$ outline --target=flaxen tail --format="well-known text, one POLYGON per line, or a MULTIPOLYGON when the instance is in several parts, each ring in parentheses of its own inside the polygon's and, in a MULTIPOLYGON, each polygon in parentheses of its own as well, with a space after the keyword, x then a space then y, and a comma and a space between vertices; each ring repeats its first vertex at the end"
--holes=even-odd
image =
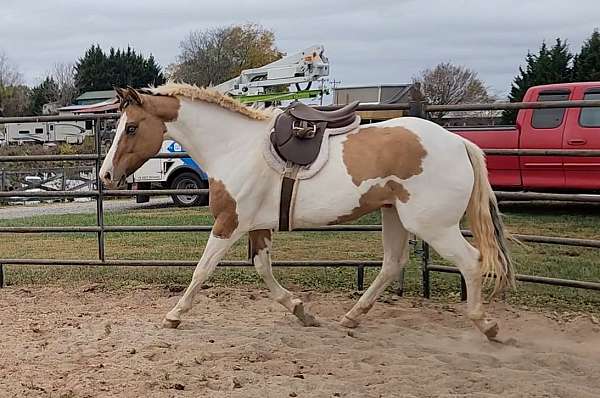
POLYGON ((483 151, 470 141, 465 140, 465 144, 474 172, 474 185, 467 209, 467 215, 477 248, 480 252, 482 273, 487 281, 491 277, 496 276, 492 296, 515 285, 515 274, 507 243, 507 235, 504 230, 504 226, 499 211, 495 195, 488 180, 487 170, 483 151))

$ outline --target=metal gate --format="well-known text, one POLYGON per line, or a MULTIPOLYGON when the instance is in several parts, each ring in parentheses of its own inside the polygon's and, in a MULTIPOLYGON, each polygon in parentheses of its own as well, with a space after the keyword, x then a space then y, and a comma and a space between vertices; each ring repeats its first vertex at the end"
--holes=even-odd
MULTIPOLYGON (((159 260, 106 260, 105 245, 105 234, 119 232, 210 232, 212 225, 184 226, 104 226, 104 198, 109 197, 130 197, 140 194, 151 196, 182 194, 206 194, 206 189, 156 190, 105 190, 99 182, 98 175, 103 157, 102 153, 102 139, 99 126, 102 120, 118 118, 118 114, 93 115, 94 124, 95 154, 63 155, 0 156, 0 164, 10 162, 69 161, 74 162, 93 162, 95 166, 96 183, 93 189, 85 192, 73 191, 27 192, 0 192, 0 197, 47 198, 67 198, 88 197, 96 200, 96 226, 24 227, 0 227, 0 233, 88 233, 97 235, 97 258, 84 260, 39 259, 21 258, 0 258, 0 287, 4 285, 4 265, 32 265, 113 266, 195 266, 197 261, 159 260)), ((600 107, 600 100, 570 101, 449 105, 429 105, 420 101, 414 101, 406 104, 360 105, 358 110, 403 110, 407 115, 426 118, 428 112, 518 109, 590 107, 600 107)), ((273 261, 273 267, 351 267, 356 269, 357 290, 363 290, 365 267, 381 267, 381 261, 345 260, 326 261, 273 261)), ((495 192, 499 200, 542 200, 591 202, 600 203, 600 196, 588 195, 509 192, 495 192)), ((431 291, 430 272, 460 273, 455 267, 432 264, 429 246, 424 242, 413 242, 421 259, 422 291, 424 296, 429 297, 431 291)), ((484 151, 490 155, 566 156, 600 156, 600 150, 533 150, 496 149, 484 151)), ((516 235, 520 241, 594 248, 600 248, 600 240, 581 239, 528 235, 516 235)), ((530 275, 517 275, 517 280, 528 282, 595 290, 600 291, 600 282, 568 280, 530 275)), ((381 225, 339 225, 299 229, 294 231, 342 232, 381 231, 381 225)), ((0 123, 81 120, 89 120, 91 116, 55 116, 12 118, 0 118, 0 123)), ((249 257, 246 261, 222 261, 219 266, 244 267, 253 265, 249 257)), ((157 155, 157 158, 187 157, 186 153, 157 155)), ((461 277, 462 296, 464 300, 465 287, 461 277)), ((470 231, 463 231, 465 236, 470 236, 470 231)), ((334 109, 330 106, 318 109, 334 109)), ((403 292, 401 280, 399 292, 403 292)))

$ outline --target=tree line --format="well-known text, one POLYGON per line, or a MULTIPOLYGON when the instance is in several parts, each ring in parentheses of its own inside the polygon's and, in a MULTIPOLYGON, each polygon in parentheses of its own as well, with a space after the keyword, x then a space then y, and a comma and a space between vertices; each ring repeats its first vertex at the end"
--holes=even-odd
MULTIPOLYGON (((600 34, 597 28, 583 44, 578 54, 571 54, 567 41, 560 38, 556 39, 554 44, 550 47, 543 41, 537 53, 533 54, 529 51, 525 59, 525 65, 519 67, 519 72, 512 84, 508 98, 512 102, 521 102, 528 88, 538 85, 557 83, 593 81, 600 81, 600 34)), ((511 124, 515 122, 517 111, 513 110, 505 110, 503 114, 503 123, 511 124)))
MULTIPOLYGON (((175 62, 163 69, 151 54, 146 57, 130 47, 125 49, 111 48, 106 52, 97 44, 91 45, 80 58, 71 64, 56 64, 41 83, 32 88, 25 85, 22 76, 5 54, 0 51, 0 116, 20 116, 28 114, 41 115, 43 104, 55 103, 60 106, 70 104, 80 94, 87 91, 108 90, 115 86, 127 86, 140 87, 163 84, 167 78, 204 86, 215 85, 239 75, 242 70, 261 66, 274 61, 285 55, 276 47, 274 32, 256 24, 226 26, 191 32, 180 42, 180 52, 175 62)), ((524 64, 518 68, 518 73, 511 85, 508 99, 512 102, 521 101, 527 89, 535 85, 576 81, 600 81, 600 33, 595 29, 576 55, 571 53, 567 41, 559 38, 549 47, 544 41, 536 53, 527 52, 524 64)), ((498 99, 475 71, 465 66, 444 62, 424 70, 411 80, 418 84, 425 99, 432 104, 449 104, 491 102, 498 99)), ((516 111, 504 111, 503 118, 504 123, 514 123, 516 111)), ((433 117, 441 118, 444 114, 437 114, 433 117)))
MULTIPOLYGON (((594 81, 600 81, 600 33, 595 29, 588 39, 584 41, 579 53, 575 54, 571 53, 567 41, 558 37, 552 46, 548 46, 546 42, 542 42, 537 53, 528 52, 525 58, 524 66, 519 66, 517 75, 511 84, 508 100, 513 103, 522 101, 527 90, 533 86, 556 83, 594 81)), ((497 96, 493 95, 475 71, 464 66, 443 62, 432 68, 421 71, 419 75, 413 78, 413 83, 418 83, 425 99, 428 103, 441 105, 467 103, 483 103, 497 101, 497 96)), ((506 124, 514 124, 518 110, 507 110, 502 113, 502 122, 506 124)), ((432 115, 434 120, 438 120, 446 113, 440 112, 432 115)))
POLYGON ((213 28, 208 30, 191 32, 180 43, 180 52, 175 63, 163 69, 151 54, 146 57, 129 46, 125 49, 111 48, 106 52, 97 44, 92 44, 76 62, 69 64, 56 64, 39 84, 31 88, 24 84, 23 76, 4 53, 0 51, 0 116, 11 116, 38 115, 42 114, 44 104, 53 103, 62 106, 71 104, 78 95, 88 91, 109 90, 115 87, 144 87, 163 84, 167 77, 174 80, 205 86, 219 83, 237 76, 245 69, 258 67, 281 58, 284 54, 276 48, 274 32, 256 24, 245 24, 213 28))
POLYGON ((111 48, 106 55, 98 45, 92 45, 76 63, 68 64, 55 64, 39 84, 31 88, 25 85, 22 76, 4 54, 0 53, 0 116, 42 115, 44 104, 52 103, 58 106, 70 105, 78 95, 87 91, 102 90, 110 90, 114 86, 146 86, 150 84, 162 84, 165 80, 160 67, 151 54, 148 58, 136 53, 131 47, 124 50, 111 48))

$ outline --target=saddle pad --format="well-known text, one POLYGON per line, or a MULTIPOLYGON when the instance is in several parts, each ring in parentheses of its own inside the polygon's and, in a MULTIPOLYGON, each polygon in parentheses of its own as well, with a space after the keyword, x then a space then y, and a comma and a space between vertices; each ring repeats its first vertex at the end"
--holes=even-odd
MULTIPOLYGON (((326 163, 329 157, 329 137, 332 136, 346 133, 357 129, 360 125, 361 118, 357 115, 354 122, 342 128, 328 128, 324 130, 322 143, 317 157, 315 161, 309 165, 300 167, 296 178, 300 180, 310 178, 317 174, 326 163)), ((266 134, 263 144, 263 156, 268 165, 274 170, 282 175, 285 173, 286 163, 277 153, 271 141, 270 134, 266 134)), ((270 127, 268 131, 272 131, 270 127)))

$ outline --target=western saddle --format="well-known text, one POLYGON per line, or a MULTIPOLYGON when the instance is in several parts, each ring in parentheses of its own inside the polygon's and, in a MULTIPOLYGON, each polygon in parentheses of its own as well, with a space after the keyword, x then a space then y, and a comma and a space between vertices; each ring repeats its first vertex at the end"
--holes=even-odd
POLYGON ((289 231, 292 223, 293 204, 294 192, 300 167, 312 164, 318 158, 324 137, 325 129, 330 129, 346 127, 355 122, 356 118, 355 112, 359 102, 355 101, 335 111, 320 111, 299 102, 294 102, 282 113, 277 117, 270 136, 270 140, 276 152, 286 163, 286 167, 282 182, 279 211, 279 231, 289 231))
POLYGON ((356 101, 334 111, 320 111, 299 102, 292 103, 283 113, 278 116, 270 136, 271 142, 279 156, 285 161, 302 166, 308 165, 315 161, 319 153, 326 128, 339 128, 347 126, 354 122, 356 116, 355 111, 360 102, 356 101))

